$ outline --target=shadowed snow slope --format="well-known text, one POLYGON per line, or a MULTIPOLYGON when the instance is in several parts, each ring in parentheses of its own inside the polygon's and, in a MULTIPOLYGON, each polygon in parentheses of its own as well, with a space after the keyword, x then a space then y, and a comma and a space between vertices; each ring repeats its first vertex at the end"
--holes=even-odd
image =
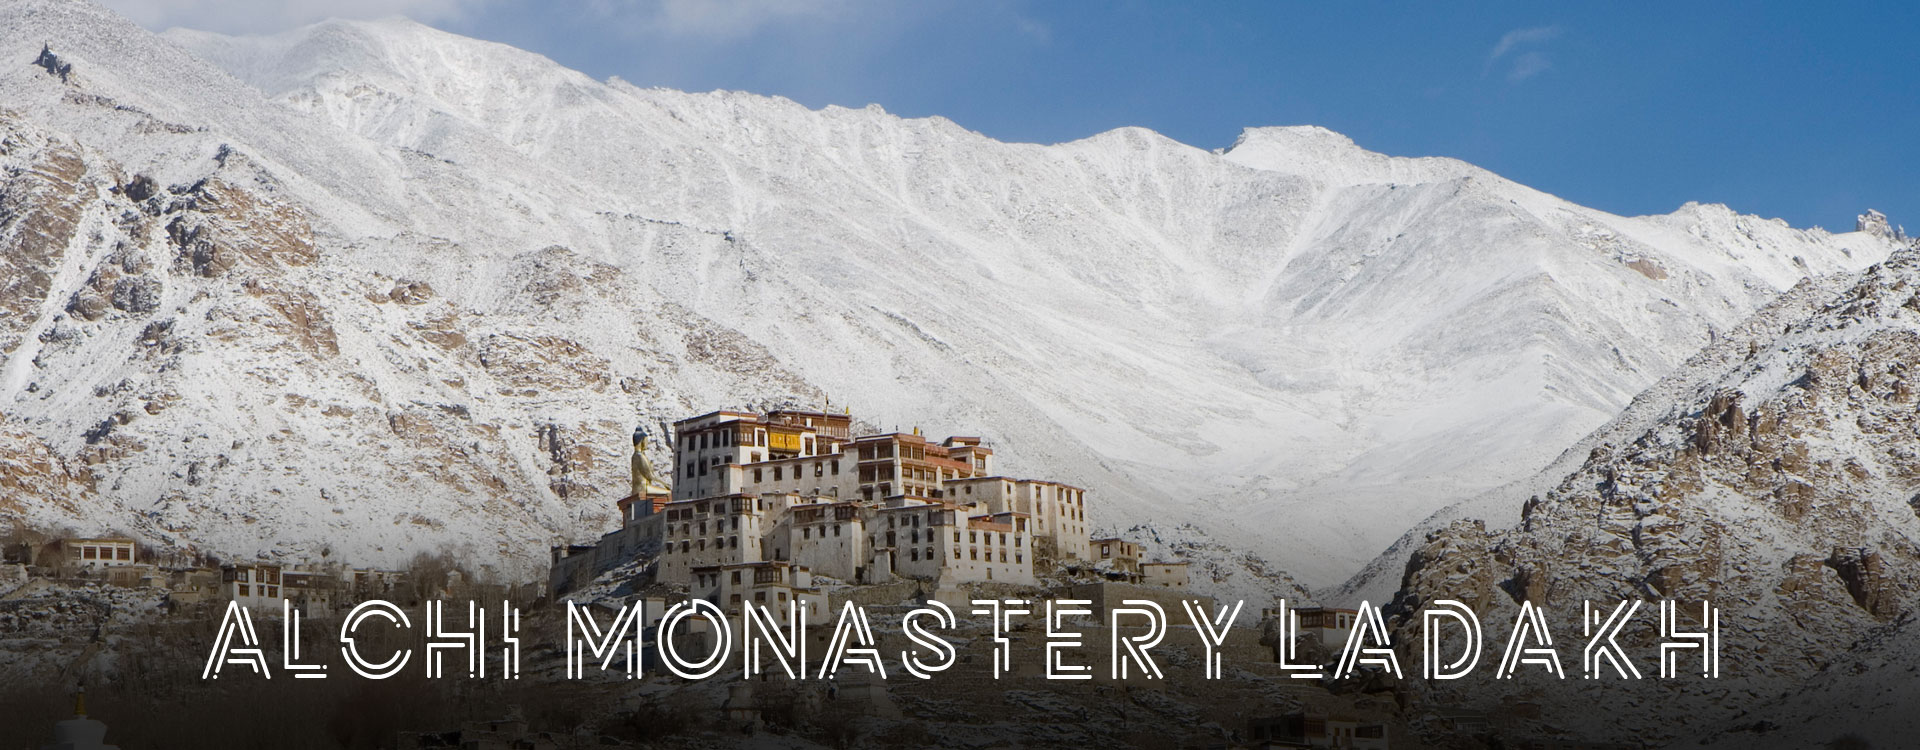
POLYGON ((1859 233, 1833 235, 1692 204, 1669 216, 1623 218, 1571 204, 1454 160, 1387 158, 1321 128, 1251 128, 1229 149, 1211 153, 1135 128, 1050 146, 997 142, 942 119, 899 119, 876 108, 810 110, 784 99, 729 92, 697 94, 596 81, 536 55, 403 22, 330 22, 260 39, 175 31, 159 36, 72 0, 25 0, 0 8, 0 96, 15 146, 0 155, 16 171, 69 151, 86 166, 71 183, 74 230, 6 241, 9 260, 33 252, 39 276, 8 266, 30 291, 8 315, 0 428, 32 436, 94 479, 85 502, 36 504, 41 521, 110 528, 242 554, 311 555, 328 546, 372 563, 440 545, 470 545, 517 569, 540 564, 543 543, 597 534, 620 487, 625 430, 711 408, 835 401, 878 426, 986 434, 1014 473, 1055 477, 1090 488, 1101 528, 1193 526, 1260 553, 1312 586, 1339 582, 1433 510, 1535 472, 1703 344, 1808 274, 1861 268, 1886 256, 1889 241, 1859 233), (67 81, 28 64, 44 41, 74 69, 67 81), (124 188, 138 174, 153 177, 159 194, 124 188), (70 309, 91 288, 98 304, 70 309))

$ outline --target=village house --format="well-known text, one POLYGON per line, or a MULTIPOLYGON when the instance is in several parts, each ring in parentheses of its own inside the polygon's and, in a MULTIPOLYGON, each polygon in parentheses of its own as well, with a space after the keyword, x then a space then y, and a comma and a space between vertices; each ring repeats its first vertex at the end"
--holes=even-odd
POLYGON ((137 542, 127 537, 65 539, 56 543, 61 567, 67 574, 98 580, 120 587, 157 587, 165 585, 166 575, 142 555, 137 542))
POLYGON ((1188 584, 1189 562, 1178 562, 1157 561, 1139 564, 1142 585, 1179 589, 1185 589, 1188 584))
POLYGON ((1128 580, 1136 580, 1141 573, 1139 559, 1140 548, 1137 544, 1115 537, 1091 540, 1095 563, 1107 563, 1112 572, 1120 574, 1128 580))
POLYGON ((1329 647, 1336 649, 1343 648, 1358 614, 1357 610, 1337 608, 1305 607, 1297 609, 1292 612, 1298 617, 1298 636, 1316 638, 1329 647))
POLYGON ((235 602, 252 610, 267 609, 279 611, 282 600, 282 568, 278 565, 260 563, 222 566, 222 598, 235 602))
POLYGON ((344 594, 345 583, 326 572, 306 569, 286 569, 281 572, 282 595, 305 615, 311 617, 328 617, 335 613, 336 602, 345 605, 344 594))
POLYGON ((136 540, 124 538, 65 539, 62 543, 64 559, 68 564, 88 568, 135 565, 140 563, 136 540))

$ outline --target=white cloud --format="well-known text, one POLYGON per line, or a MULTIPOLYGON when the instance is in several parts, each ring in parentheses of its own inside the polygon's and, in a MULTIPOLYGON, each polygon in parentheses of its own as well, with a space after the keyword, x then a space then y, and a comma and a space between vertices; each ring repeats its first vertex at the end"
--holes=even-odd
POLYGON ((493 0, 97 0, 107 7, 150 29, 163 30, 174 26, 226 33, 263 33, 280 31, 330 18, 378 18, 402 15, 427 23, 457 20, 493 0))
POLYGON ((1507 75, 1507 79, 1511 82, 1519 82, 1548 70, 1552 64, 1542 52, 1526 52, 1516 57, 1507 75))
POLYGON ((765 27, 798 22, 851 20, 857 10, 854 0, 590 0, 590 7, 606 18, 627 25, 629 30, 679 36, 734 39, 751 35, 765 27))
MULTIPOLYGON (((1543 26, 1513 29, 1505 33, 1489 53, 1484 72, 1491 72, 1494 66, 1515 51, 1530 47, 1540 47, 1558 37, 1562 30, 1558 25, 1543 26)), ((1507 80, 1516 83, 1535 76, 1551 68, 1551 62, 1545 53, 1536 49, 1529 49, 1512 56, 1506 76, 1507 80)))
POLYGON ((1503 35, 1490 54, 1489 59, 1496 60, 1521 45, 1544 43, 1558 37, 1561 32, 1560 26, 1555 25, 1515 29, 1503 35))
POLYGON ((1024 16, 1015 14, 1012 19, 1015 29, 1037 42, 1044 43, 1051 41, 1051 27, 1044 23, 1024 16))

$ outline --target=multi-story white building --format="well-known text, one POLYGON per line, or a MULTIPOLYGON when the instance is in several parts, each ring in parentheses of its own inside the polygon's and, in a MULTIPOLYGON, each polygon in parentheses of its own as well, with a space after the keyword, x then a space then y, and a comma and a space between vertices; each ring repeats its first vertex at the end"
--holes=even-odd
POLYGON ((777 621, 783 622, 789 601, 799 601, 804 610, 806 622, 823 625, 833 617, 825 596, 812 582, 810 572, 804 567, 777 560, 693 568, 689 592, 693 598, 707 600, 720 606, 732 622, 737 622, 747 602, 771 610, 777 621))
MULTIPOLYGON (((744 469, 751 467, 763 470, 755 483, 772 482, 766 489, 798 491, 804 485, 780 483, 789 480, 828 478, 824 463, 811 475, 816 463, 796 460, 841 453, 839 447, 849 439, 851 416, 821 412, 782 410, 760 414, 722 410, 675 423, 673 501, 747 492, 756 488, 747 487, 744 469), (780 470, 780 480, 772 479, 776 468, 780 470)), ((807 488, 837 486, 833 481, 812 482, 807 488)))
MULTIPOLYGON (((787 571, 855 583, 880 583, 903 577, 950 582, 991 581, 1034 584, 1034 542, 1042 539, 1064 558, 1090 560, 1082 490, 1060 483, 992 476, 994 452, 978 437, 954 437, 936 443, 915 432, 853 436, 850 415, 797 409, 764 413, 717 411, 675 423, 671 498, 622 500, 622 519, 628 528, 657 528, 660 554, 655 576, 663 582, 702 586, 695 570, 778 563, 787 571)), ((576 552, 556 556, 556 566, 576 552)))
POLYGON ((770 560, 766 534, 783 519, 791 496, 729 494, 714 497, 674 501, 666 504, 661 511, 663 517, 658 578, 669 582, 686 583, 693 568, 770 560))
POLYGON ((776 560, 789 560, 797 565, 806 566, 812 573, 849 582, 871 582, 887 578, 872 568, 871 544, 866 532, 868 517, 859 505, 853 502, 823 501, 796 504, 789 507, 785 525, 777 529, 774 540, 776 560))
POLYGON ((952 481, 946 486, 948 500, 982 510, 989 514, 1015 512, 1028 515, 1032 520, 1031 535, 1052 544, 1058 557, 1092 562, 1085 516, 1084 490, 1057 482, 996 476, 986 476, 952 481))

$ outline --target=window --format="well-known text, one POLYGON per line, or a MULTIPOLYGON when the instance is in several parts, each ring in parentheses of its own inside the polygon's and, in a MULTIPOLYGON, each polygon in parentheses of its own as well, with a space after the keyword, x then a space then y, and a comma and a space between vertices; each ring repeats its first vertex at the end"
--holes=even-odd
POLYGON ((760 484, 763 480, 763 470, 757 468, 754 470, 753 481, 760 484))
POLYGON ((840 524, 835 524, 833 527, 833 535, 837 537, 841 536, 841 528, 840 524))
POLYGON ((783 476, 782 471, 783 473, 782 467, 778 466, 773 468, 773 480, 777 482, 782 480, 783 476))
POLYGON ((960 531, 956 529, 953 535, 954 539, 953 540, 956 545, 961 542, 961 535, 960 531))
POLYGON ((830 461, 830 473, 834 476, 838 476, 840 469, 840 463, 838 459, 834 459, 830 461))
POLYGON ((124 547, 116 549, 116 559, 124 561, 130 560, 130 554, 131 550, 124 547))
POLYGON ((959 548, 955 547, 953 552, 953 556, 955 560, 959 560, 961 557, 959 548))
POLYGON ((969 547, 969 555, 970 559, 977 561, 978 559, 978 552, 977 548, 973 548, 969 547))
POLYGON ((731 582, 733 585, 737 585, 741 584, 742 580, 740 571, 736 570, 731 572, 731 582))
POLYGON ((919 559, 919 552, 917 548, 910 550, 910 559, 917 562, 919 559))
POLYGON ((803 539, 811 539, 811 531, 810 527, 803 527, 803 539))
POLYGON ((240 583, 238 586, 238 596, 244 597, 251 596, 251 592, 249 584, 245 583, 240 583))

